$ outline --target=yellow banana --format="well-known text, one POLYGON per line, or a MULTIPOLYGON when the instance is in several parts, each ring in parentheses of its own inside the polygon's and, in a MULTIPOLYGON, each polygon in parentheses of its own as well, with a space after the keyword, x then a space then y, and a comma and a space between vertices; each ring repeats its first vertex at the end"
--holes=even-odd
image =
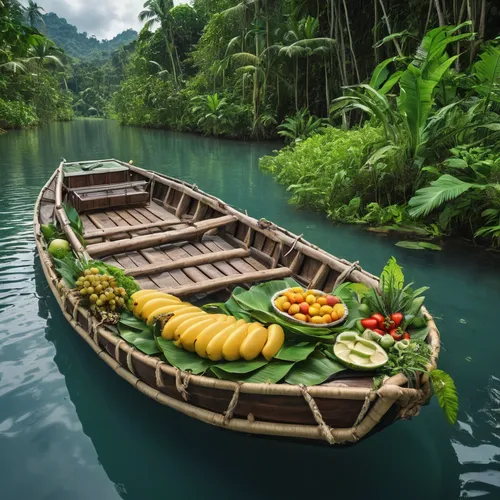
POLYGON ((249 333, 243 341, 240 347, 239 353, 241 357, 248 361, 255 359, 261 352, 263 348, 266 344, 268 337, 268 332, 266 328, 258 324, 254 323, 249 326, 249 333))
POLYGON ((214 323, 215 321, 213 317, 207 318, 198 318, 201 320, 191 326, 181 335, 180 340, 183 348, 188 351, 193 352, 195 351, 195 342, 197 338, 203 331, 205 329, 214 323))
MULTIPOLYGON (((161 298, 157 298, 151 300, 144 305, 142 309, 140 315, 145 321, 151 313, 157 309, 168 306, 190 305, 191 304, 180 302, 175 302, 169 299, 161 298)), ((171 310, 173 311, 180 308, 178 307, 171 310)))
POLYGON ((223 357, 222 352, 223 346, 229 336, 240 329, 247 331, 248 326, 244 320, 240 320, 235 323, 229 326, 214 336, 207 346, 206 351, 208 358, 214 361, 221 360, 223 357))
POLYGON ((170 300, 171 303, 179 303, 180 301, 179 299, 168 294, 161 292, 155 292, 150 294, 146 294, 134 300, 134 305, 133 312, 136 317, 140 317, 143 307, 149 302, 156 299, 160 299, 170 300))
POLYGON ((130 297, 131 298, 134 300, 146 295, 149 294, 158 292, 158 290, 156 289, 142 289, 144 290, 140 290, 132 294, 130 297))
POLYGON ((170 305, 166 306, 157 308, 148 316, 146 321, 148 326, 153 324, 160 315, 176 312, 179 314, 185 313, 195 312, 200 310, 198 307, 188 304, 180 303, 182 304, 170 305))
POLYGON ((177 327, 183 322, 189 319, 196 317, 200 317, 200 319, 208 314, 201 310, 194 312, 182 314, 183 310, 178 311, 174 311, 173 315, 164 325, 162 331, 162 337, 167 340, 172 340, 174 337, 174 333, 177 327))
POLYGON ((240 347, 242 343, 247 336, 249 332, 249 325, 242 325, 242 328, 237 328, 228 338, 225 342, 222 349, 222 355, 225 360, 230 361, 237 361, 240 357, 240 347))
POLYGON ((281 326, 277 324, 273 324, 268 327, 268 339, 262 351, 262 355, 269 361, 276 355, 281 348, 284 342, 284 332, 281 326))
POLYGON ((208 358, 206 351, 207 346, 212 339, 219 333, 230 326, 234 325, 237 320, 233 317, 234 321, 217 321, 212 324, 204 329, 197 337, 195 341, 194 346, 196 352, 200 357, 204 358, 208 358))
MULTIPOLYGON (((191 318, 185 320, 187 321, 183 321, 180 325, 176 327, 174 334, 174 340, 175 340, 179 339, 186 330, 191 326, 195 324, 200 321, 200 317, 193 317, 191 318)), ((212 317, 215 315, 208 315, 214 322, 218 320, 217 319, 212 317)), ((204 316, 202 320, 206 319, 204 316)))

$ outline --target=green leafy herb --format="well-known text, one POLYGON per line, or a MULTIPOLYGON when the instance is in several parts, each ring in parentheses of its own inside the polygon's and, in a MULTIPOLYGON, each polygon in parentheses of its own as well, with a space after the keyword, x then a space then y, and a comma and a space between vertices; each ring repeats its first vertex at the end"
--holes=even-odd
POLYGON ((72 253, 69 253, 62 258, 63 259, 58 259, 53 256, 53 260, 56 271, 63 279, 70 288, 74 288, 76 285, 76 281, 79 275, 83 270, 83 266, 82 262, 78 259, 76 259, 72 253))
POLYGON ((96 267, 101 274, 108 274, 116 279, 117 285, 125 289, 129 297, 134 293, 140 290, 140 286, 135 279, 131 277, 126 275, 124 271, 121 269, 101 261, 89 261, 88 265, 91 267, 96 267))

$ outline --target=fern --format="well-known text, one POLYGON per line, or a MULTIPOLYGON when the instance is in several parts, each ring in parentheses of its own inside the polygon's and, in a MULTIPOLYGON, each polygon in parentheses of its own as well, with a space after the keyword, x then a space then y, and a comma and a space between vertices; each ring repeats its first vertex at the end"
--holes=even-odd
POLYGON ((446 174, 432 182, 430 186, 417 190, 415 196, 410 199, 408 203, 410 207, 409 214, 413 217, 425 216, 433 210, 437 208, 447 201, 458 197, 470 189, 473 188, 483 189, 485 186, 474 184, 464 182, 450 175, 446 174))
POLYGON ((440 406, 444 412, 447 420, 452 426, 456 423, 458 415, 459 403, 455 384, 450 375, 443 371, 435 368, 430 374, 437 399, 440 406))

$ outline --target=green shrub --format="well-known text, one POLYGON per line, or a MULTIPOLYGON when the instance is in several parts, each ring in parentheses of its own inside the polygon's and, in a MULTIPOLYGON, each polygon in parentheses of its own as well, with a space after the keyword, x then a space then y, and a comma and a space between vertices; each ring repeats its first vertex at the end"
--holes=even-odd
POLYGON ((0 98, 0 128, 6 129, 10 129, 28 127, 38 124, 39 120, 36 114, 34 107, 26 104, 20 101, 6 101, 0 98))

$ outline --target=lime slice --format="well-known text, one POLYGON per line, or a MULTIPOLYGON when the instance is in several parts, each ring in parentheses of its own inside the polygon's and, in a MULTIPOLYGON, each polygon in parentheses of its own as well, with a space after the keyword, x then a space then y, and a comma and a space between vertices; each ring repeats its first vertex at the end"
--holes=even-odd
POLYGON ((381 367, 388 361, 388 356, 384 349, 374 341, 368 340, 363 338, 358 335, 351 332, 347 332, 339 335, 333 349, 334 354, 342 364, 354 370, 365 371, 371 371, 381 367))

